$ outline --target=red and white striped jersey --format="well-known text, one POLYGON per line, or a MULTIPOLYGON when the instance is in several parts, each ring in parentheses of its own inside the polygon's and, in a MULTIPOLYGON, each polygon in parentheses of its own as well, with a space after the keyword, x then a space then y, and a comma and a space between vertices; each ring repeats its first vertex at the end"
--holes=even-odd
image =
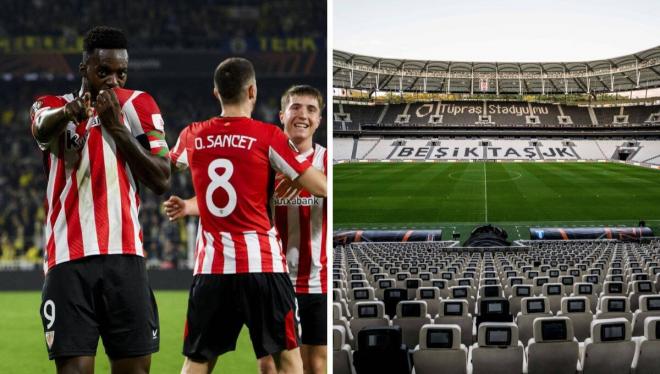
MULTIPOLYGON (((44 155, 44 161, 47 178, 44 266, 45 272, 57 264, 93 255, 128 254, 143 256, 142 232, 139 224, 138 215, 140 201, 136 181, 128 165, 116 148, 116 143, 103 127, 95 114, 87 120, 78 124, 70 121, 63 132, 46 144, 37 142, 44 155)), ((115 92, 122 109, 122 121, 131 133, 143 143, 148 140, 151 153, 166 157, 168 150, 164 137, 164 124, 158 106, 150 95, 145 92, 116 88, 115 92)), ((31 110, 31 127, 39 122, 44 111, 62 106, 75 99, 71 93, 63 96, 42 96, 34 103, 31 110)))
POLYGON ((287 268, 279 237, 270 219, 269 204, 273 189, 275 170, 294 180, 312 164, 299 155, 284 133, 277 126, 243 117, 216 117, 206 121, 193 123, 186 127, 179 136, 177 143, 170 153, 171 160, 180 168, 190 167, 200 214, 194 274, 225 274, 286 272, 287 268))
MULTIPOLYGON (((325 199, 316 197, 303 189, 295 198, 282 198, 274 197, 273 202, 275 206, 275 223, 282 240, 289 269, 289 274, 296 293, 309 294, 327 293, 327 257, 326 250, 327 228, 327 205, 325 199)), ((313 166, 327 174, 327 153, 325 148, 317 144, 311 150, 301 153, 311 162, 313 166)))

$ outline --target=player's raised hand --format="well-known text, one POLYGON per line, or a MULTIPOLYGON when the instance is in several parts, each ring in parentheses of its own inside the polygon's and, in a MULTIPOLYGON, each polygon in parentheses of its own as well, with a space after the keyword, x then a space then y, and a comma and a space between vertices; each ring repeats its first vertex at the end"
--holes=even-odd
POLYGON ((278 198, 287 199, 291 199, 297 196, 300 192, 302 190, 302 186, 296 182, 291 180, 283 175, 281 174, 277 174, 275 182, 276 185, 275 190, 275 196, 278 198))
POLYGON ((121 115, 121 108, 115 93, 113 90, 101 90, 96 99, 95 107, 101 123, 105 128, 110 129, 123 126, 120 121, 121 115))
POLYGON ((88 91, 83 94, 83 95, 70 102, 65 105, 64 110, 66 114, 67 118, 76 123, 80 123, 88 118, 93 115, 93 110, 91 104, 91 97, 88 91))

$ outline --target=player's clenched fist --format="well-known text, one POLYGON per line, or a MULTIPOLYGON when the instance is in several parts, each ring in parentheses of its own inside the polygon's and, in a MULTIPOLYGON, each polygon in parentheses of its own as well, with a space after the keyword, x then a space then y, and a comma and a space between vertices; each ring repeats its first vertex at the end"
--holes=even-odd
POLYGON ((87 92, 83 94, 83 95, 68 103, 64 107, 64 111, 68 119, 77 123, 84 121, 88 118, 93 115, 93 110, 91 106, 90 94, 87 92))
POLYGON ((113 128, 117 126, 121 126, 120 120, 121 114, 121 108, 114 91, 112 90, 101 90, 97 96, 95 106, 97 114, 103 126, 109 129, 113 128))

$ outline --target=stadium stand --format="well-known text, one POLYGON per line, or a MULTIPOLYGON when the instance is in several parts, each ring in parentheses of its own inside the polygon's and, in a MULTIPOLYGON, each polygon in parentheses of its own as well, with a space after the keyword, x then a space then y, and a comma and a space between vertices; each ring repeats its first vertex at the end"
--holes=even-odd
MULTIPOLYGON (((355 243, 334 248, 333 278, 340 289, 336 292, 333 307, 336 330, 349 328, 356 337, 367 327, 396 327, 395 351, 399 352, 402 344, 412 356, 412 365, 416 373, 434 372, 441 368, 449 372, 558 373, 576 373, 629 372, 634 365, 648 370, 656 358, 649 352, 657 352, 657 322, 660 318, 660 296, 650 279, 658 273, 660 239, 654 238, 643 243, 612 240, 536 241, 520 241, 511 247, 473 248, 459 247, 457 242, 409 243, 355 243), (384 279, 373 275, 393 274, 393 281, 388 291, 397 290, 402 297, 390 300, 389 313, 386 307, 385 294, 375 294, 377 301, 358 301, 370 309, 366 312, 355 309, 352 318, 341 315, 340 302, 350 303, 353 296, 347 282, 354 278, 365 279, 373 289, 384 279), (485 302, 500 303, 499 299, 508 301, 492 311, 521 308, 513 322, 478 321, 488 314, 485 302), (408 302, 405 286, 408 280, 419 279, 421 273, 428 274, 431 287, 417 288, 408 302), (441 294, 436 286, 449 288, 452 292, 441 294), (639 299, 639 307, 631 308, 631 299, 639 299), (469 303, 475 295, 481 302, 469 303), (402 324, 407 317, 411 323, 402 324)), ((346 365, 345 346, 336 344, 337 365, 346 365)), ((364 366, 376 359, 358 355, 353 344, 354 362, 360 356, 364 366)))
POLYGON ((376 127, 424 127, 441 128, 486 126, 491 127, 545 128, 588 127, 592 128, 646 126, 659 122, 657 118, 653 121, 652 114, 660 112, 660 105, 637 105, 597 107, 585 105, 578 105, 521 101, 501 101, 475 100, 473 101, 443 101, 380 105, 335 104, 334 126, 336 130, 357 130, 361 126, 376 127), (342 123, 350 123, 352 128, 342 127, 342 123), (594 112, 594 118, 590 116, 590 111, 594 112))

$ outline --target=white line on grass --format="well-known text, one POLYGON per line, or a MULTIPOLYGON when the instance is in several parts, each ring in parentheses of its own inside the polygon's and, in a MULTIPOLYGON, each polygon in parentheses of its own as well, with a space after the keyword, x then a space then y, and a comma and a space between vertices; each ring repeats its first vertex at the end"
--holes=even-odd
POLYGON ((483 161, 484 181, 484 200, 485 218, 484 220, 487 224, 488 220, 487 199, 487 182, 486 163, 484 162, 483 161))

